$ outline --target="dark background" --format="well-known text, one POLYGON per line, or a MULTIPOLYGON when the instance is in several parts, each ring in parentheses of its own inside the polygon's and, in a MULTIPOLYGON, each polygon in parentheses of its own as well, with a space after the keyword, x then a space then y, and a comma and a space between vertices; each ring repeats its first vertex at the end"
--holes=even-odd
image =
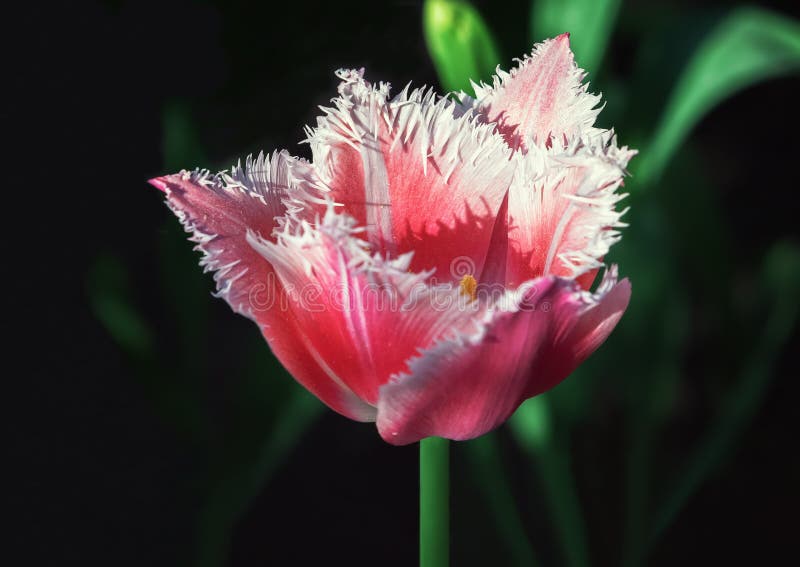
MULTIPOLYGON (((282 148, 307 156, 302 128, 335 93, 334 69, 365 66, 370 76, 394 84, 436 84, 436 75, 424 46, 420 2, 283 3, 111 1, 35 6, 6 20, 4 132, 13 157, 6 162, 6 294, 14 319, 4 318, 9 352, 6 373, 10 449, 4 462, 15 478, 7 484, 10 526, 6 565, 188 565, 198 544, 197 526, 212 465, 208 444, 236 445, 237 432, 248 427, 237 418, 237 384, 247 372, 246 357, 262 348, 256 328, 210 296, 211 278, 186 268, 187 294, 202 298, 195 314, 208 334, 187 349, 176 322, 194 307, 175 307, 163 289, 184 280, 164 281, 164 241, 176 241, 176 267, 195 262, 170 213, 146 181, 169 166, 222 168, 249 152, 282 148), (168 360, 180 350, 196 355, 181 367, 203 375, 198 404, 206 420, 204 435, 167 417, 150 383, 141 380, 142 365, 119 346, 93 312, 91 294, 106 266, 123 274, 130 299, 156 331, 154 350, 168 360), (165 156, 165 122, 177 120, 187 139, 185 155, 165 156)), ((417 553, 417 447, 394 448, 382 443, 371 425, 355 424, 327 410, 301 438, 233 527, 229 565, 299 565, 345 561, 352 565, 414 565, 417 553)), ((650 555, 648 564, 771 564, 794 554, 800 489, 796 434, 798 388, 797 340, 785 346, 762 407, 723 466, 703 484, 650 555)), ((738 94, 705 117, 691 139, 728 226, 733 250, 746 266, 754 263, 777 238, 797 240, 797 103, 800 84, 796 77, 773 80, 738 94)), ((674 68, 665 65, 650 94, 653 109, 661 109, 671 80, 707 21, 735 4, 727 2, 696 3, 626 1, 607 60, 620 78, 633 75, 642 29, 674 43, 674 68), (697 29, 675 24, 696 13, 697 29)), ((612 409, 600 426, 600 445, 577 432, 574 451, 581 496, 588 510, 590 546, 598 565, 618 564, 622 509, 620 416, 612 409), (587 470, 602 468, 602 483, 587 470)), ((454 451, 454 565, 504 563, 492 518, 474 495, 478 485, 457 447, 454 451)), ((535 491, 504 430, 499 437, 530 536, 544 562, 558 564, 535 491)), ((506 61, 527 51, 527 2, 477 4, 500 38, 506 61)), ((695 439, 705 422, 690 411, 670 432, 668 443, 678 445, 695 439)), ((704 342, 689 343, 688 371, 704 367, 704 342)), ((796 1, 761 2, 793 18, 800 16, 796 1)), ((274 367, 264 379, 291 382, 274 367)), ((258 419, 257 401, 247 419, 258 419)), ((703 241, 691 253, 702 256, 703 241)))

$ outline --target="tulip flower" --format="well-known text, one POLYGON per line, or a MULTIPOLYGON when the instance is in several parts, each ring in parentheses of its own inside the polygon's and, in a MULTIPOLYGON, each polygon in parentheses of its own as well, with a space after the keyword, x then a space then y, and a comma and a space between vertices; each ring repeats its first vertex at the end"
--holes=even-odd
POLYGON ((477 437, 502 424, 524 400, 554 387, 604 342, 622 316, 631 295, 628 280, 618 281, 616 266, 604 267, 604 257, 621 235, 620 187, 633 151, 617 145, 613 132, 595 127, 600 97, 590 94, 564 35, 538 45, 509 73, 499 71, 492 85, 475 85, 475 96, 440 97, 432 90, 406 88, 391 98, 389 84, 366 82, 363 70, 339 70, 338 95, 307 132, 311 162, 281 152, 250 158, 226 172, 187 171, 152 179, 204 255, 201 264, 214 274, 218 293, 236 312, 255 320, 271 349, 294 378, 335 411, 355 420, 376 422, 379 433, 389 444, 408 444, 430 436, 461 440, 477 437), (604 276, 591 291, 600 269, 604 276))

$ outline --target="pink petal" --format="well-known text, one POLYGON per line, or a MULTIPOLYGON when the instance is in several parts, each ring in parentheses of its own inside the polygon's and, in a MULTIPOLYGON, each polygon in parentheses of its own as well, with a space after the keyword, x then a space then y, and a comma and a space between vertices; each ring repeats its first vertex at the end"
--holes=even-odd
POLYGON ((607 132, 592 140, 576 138, 568 148, 557 147, 546 149, 532 147, 521 164, 517 177, 509 193, 509 237, 511 244, 505 283, 513 288, 528 280, 544 275, 552 275, 573 279, 580 278, 587 289, 608 250, 619 238, 618 228, 624 226, 620 219, 625 212, 616 210, 616 204, 626 196, 617 192, 622 182, 626 165, 635 152, 617 147, 612 132, 607 132))
POLYGON ((456 116, 457 104, 447 99, 436 100, 432 91, 406 89, 393 100, 389 100, 389 86, 383 83, 375 87, 364 81, 360 71, 340 71, 340 96, 318 121, 318 127, 309 133, 316 168, 330 188, 332 198, 368 230, 363 236, 381 252, 396 255, 415 250, 411 268, 415 271, 436 269, 439 281, 451 279, 451 262, 459 258, 475 273, 480 273, 496 215, 514 174, 510 150, 491 125, 480 125, 469 115, 456 116))
POLYGON ((269 159, 262 154, 255 160, 248 160, 245 168, 237 167, 231 171, 213 175, 206 171, 183 172, 154 179, 151 183, 166 193, 168 205, 179 219, 203 255, 201 264, 208 271, 214 271, 218 294, 226 300, 237 313, 253 318, 252 294, 257 293, 266 283, 272 268, 247 244, 245 237, 248 229, 270 237, 279 217, 285 215, 290 162, 294 159, 284 153, 275 153, 269 159))
POLYGON ((438 436, 456 440, 470 439, 488 432, 506 420, 525 399, 555 386, 606 339, 626 309, 630 294, 630 286, 627 280, 616 283, 614 269, 595 295, 583 291, 572 281, 552 277, 542 278, 506 298, 510 304, 488 314, 483 328, 476 333, 440 342, 409 363, 410 372, 398 375, 379 390, 377 425, 381 436, 388 442, 399 445, 411 443, 429 436, 438 436))
POLYGON ((184 172, 153 179, 151 183, 166 193, 168 205, 178 217, 203 255, 201 263, 207 271, 214 271, 218 295, 224 298, 235 311, 248 317, 258 324, 276 356, 296 379, 336 411, 358 420, 374 420, 375 409, 362 402, 348 390, 334 383, 323 368, 309 356, 293 318, 279 309, 283 292, 271 265, 246 242, 248 232, 271 238, 274 229, 280 225, 287 210, 296 210, 300 203, 317 197, 308 166, 285 153, 275 153, 268 159, 262 154, 255 160, 248 159, 245 167, 234 167, 230 172, 211 175, 207 171, 184 172))
MULTIPOLYGON (((560 338, 556 340, 550 353, 542 367, 538 379, 529 381, 524 400, 554 387, 573 371, 603 344, 616 326, 628 305, 631 292, 630 282, 626 278, 617 283, 617 265, 612 265, 607 270, 592 300, 590 294, 582 292, 580 301, 590 301, 596 305, 580 313, 574 325, 568 330, 566 324, 562 329, 560 338)), ((564 315, 570 317, 569 308, 564 315)))
POLYGON ((292 315, 313 359, 328 370, 333 380, 351 390, 360 398, 370 404, 377 403, 379 387, 393 374, 406 371, 407 360, 442 336, 462 331, 474 324, 472 315, 478 308, 451 286, 438 289, 425 285, 430 273, 412 273, 408 271, 410 256, 404 256, 390 262, 369 254, 366 241, 359 238, 354 219, 330 209, 322 220, 314 225, 306 223, 286 227, 275 244, 251 235, 251 243, 274 267, 288 298, 286 308, 292 315))
POLYGON ((499 130, 513 149, 525 149, 532 145, 530 141, 540 145, 550 145, 551 137, 568 139, 583 132, 589 132, 599 112, 596 108, 601 97, 587 93, 588 85, 582 84, 585 74, 575 63, 569 44, 569 34, 565 33, 535 46, 530 56, 526 56, 509 74, 499 70, 492 87, 476 86, 476 108, 488 123, 496 123, 499 130))
MULTIPOLYGON (((286 369, 297 381, 329 407, 335 411, 351 419, 364 422, 375 421, 376 415, 375 407, 359 398, 352 390, 340 381, 330 367, 317 354, 317 350, 309 340, 301 321, 288 309, 284 307, 278 309, 270 310, 269 314, 259 318, 262 333, 273 352, 286 369)), ((275 293, 278 305, 288 305, 289 299, 283 287, 278 282, 275 293)))

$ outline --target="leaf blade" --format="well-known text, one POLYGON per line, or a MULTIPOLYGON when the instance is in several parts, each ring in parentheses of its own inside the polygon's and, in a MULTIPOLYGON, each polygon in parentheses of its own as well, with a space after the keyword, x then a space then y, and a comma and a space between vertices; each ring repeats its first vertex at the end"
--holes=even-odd
POLYGON ((570 44, 579 65, 594 75, 602 62, 614 26, 621 2, 621 0, 538 0, 533 3, 531 11, 531 33, 533 41, 537 42, 567 32, 571 33, 570 44))
POLYGON ((475 8, 467 2, 456 0, 427 0, 424 5, 423 14, 423 25, 426 44, 443 87, 449 91, 471 90, 470 79, 475 81, 488 80, 501 59, 497 44, 488 26, 475 8))
POLYGON ((674 88, 661 119, 646 150, 642 154, 636 173, 640 185, 655 182, 677 149, 704 115, 724 100, 747 87, 768 79, 800 71, 800 24, 786 17, 759 8, 741 8, 734 11, 714 28, 693 55, 674 88))

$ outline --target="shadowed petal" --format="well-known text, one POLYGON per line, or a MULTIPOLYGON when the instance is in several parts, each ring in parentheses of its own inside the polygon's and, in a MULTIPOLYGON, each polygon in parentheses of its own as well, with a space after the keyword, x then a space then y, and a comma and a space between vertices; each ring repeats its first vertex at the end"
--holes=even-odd
POLYGON ((310 340, 302 319, 297 318, 292 310, 288 308, 291 300, 281 284, 277 282, 276 287, 277 302, 281 307, 271 311, 270 315, 264 318, 264 323, 261 327, 262 333, 273 352, 290 374, 301 384, 330 408, 351 419, 364 422, 375 421, 377 408, 358 397, 348 386, 341 382, 335 373, 319 355, 316 347, 310 340))
POLYGON ((180 220, 203 255, 201 263, 207 271, 214 271, 218 296, 224 298, 235 311, 248 317, 257 323, 276 356, 296 379, 333 409, 351 418, 364 421, 374 419, 375 409, 362 402, 348 390, 334 383, 324 368, 311 358, 293 318, 280 308, 284 294, 271 266, 247 241, 248 232, 270 239, 274 229, 282 226, 286 212, 301 213, 300 203, 321 199, 307 164, 282 152, 268 157, 248 158, 245 167, 237 166, 228 171, 213 175, 206 171, 184 172, 152 179, 150 183, 165 192, 168 205, 180 220))
POLYGON ((625 173, 625 167, 635 152, 617 147, 612 132, 605 132, 592 139, 574 139, 569 147, 544 149, 532 147, 522 162, 509 194, 509 237, 511 245, 509 250, 506 284, 512 287, 542 275, 553 275, 572 279, 581 277, 587 289, 609 248, 621 237, 616 229, 625 225, 619 220, 625 212, 616 210, 616 204, 626 196, 617 192, 625 173))
MULTIPOLYGON (((609 336, 627 308, 631 292, 630 282, 626 279, 618 282, 618 267, 612 264, 606 271, 596 291, 593 295, 583 291, 578 302, 587 302, 594 305, 581 313, 572 326, 564 324, 561 328, 561 332, 553 343, 549 355, 543 362, 540 373, 529 382, 523 400, 553 388, 591 355, 609 336)), ((561 317, 573 317, 568 307, 561 317)))
POLYGON ((294 159, 285 153, 276 153, 266 158, 262 153, 256 160, 248 159, 245 167, 237 166, 230 171, 212 175, 207 170, 186 171, 153 179, 151 183, 166 193, 167 204, 176 215, 203 255, 201 262, 206 271, 213 271, 218 295, 224 298, 237 313, 253 318, 250 295, 266 285, 271 268, 246 242, 245 237, 248 229, 270 237, 280 217, 286 213, 290 193, 289 168, 294 159))
POLYGON ((573 55, 569 47, 569 35, 564 34, 536 45, 531 54, 520 61, 519 66, 507 73, 499 69, 492 86, 475 85, 476 98, 467 102, 475 106, 486 122, 495 123, 511 148, 524 150, 532 145, 530 139, 541 145, 550 145, 552 136, 560 141, 582 133, 590 133, 599 111, 597 107, 600 97, 587 92, 588 85, 582 83, 586 73, 575 64, 573 55))
POLYGON ((409 254, 388 262, 369 253, 367 243, 356 236, 355 220, 330 209, 322 221, 314 224, 306 223, 286 227, 275 244, 251 235, 251 243, 273 266, 289 299, 288 308, 302 333, 313 358, 329 370, 335 381, 344 385, 370 404, 377 404, 378 390, 392 374, 407 371, 406 361, 441 337, 463 332, 476 324, 477 302, 471 302, 452 286, 433 288, 425 283, 431 273, 409 273, 409 254))
POLYGON ((487 313, 483 327, 476 333, 442 341, 409 362, 410 372, 398 375, 381 388, 378 404, 377 426, 382 437, 388 442, 399 445, 411 443, 428 436, 438 436, 456 440, 470 439, 486 433, 505 421, 524 399, 555 386, 604 341, 619 320, 628 304, 630 289, 627 279, 617 284, 612 270, 595 295, 584 292, 572 281, 551 277, 541 278, 508 295, 494 312, 487 313))
POLYGON ((326 114, 318 120, 317 128, 308 132, 317 171, 330 188, 332 198, 367 229, 363 235, 380 252, 397 255, 413 250, 412 270, 436 269, 439 280, 448 279, 452 258, 467 257, 477 273, 481 269, 496 215, 513 175, 512 153, 492 125, 478 124, 471 115, 454 116, 457 103, 445 98, 437 99, 432 91, 406 89, 393 100, 389 100, 389 85, 382 83, 375 87, 364 81, 361 71, 340 71, 339 97, 333 100, 334 108, 323 109, 326 114))

